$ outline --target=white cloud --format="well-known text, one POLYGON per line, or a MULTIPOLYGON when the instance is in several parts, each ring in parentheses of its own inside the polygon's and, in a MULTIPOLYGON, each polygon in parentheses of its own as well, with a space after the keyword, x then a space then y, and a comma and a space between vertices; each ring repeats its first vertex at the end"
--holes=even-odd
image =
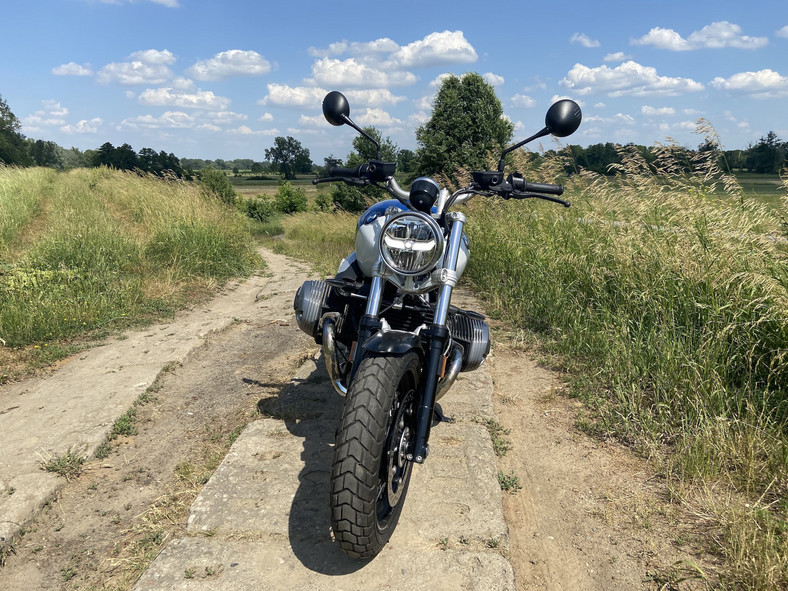
POLYGON ((61 132, 69 134, 91 134, 98 133, 104 121, 99 117, 88 120, 80 120, 76 125, 66 125, 61 127, 61 132))
POLYGON ((201 81, 211 81, 222 80, 234 76, 253 76, 266 74, 271 71, 271 63, 257 52, 234 49, 216 54, 212 59, 200 61, 187 70, 187 74, 201 81))
POLYGON ((195 126, 195 118, 188 114, 181 111, 168 111, 158 117, 151 115, 144 115, 133 118, 128 118, 123 120, 118 127, 120 129, 140 129, 147 130, 170 129, 186 129, 195 126))
POLYGON ((536 105, 536 101, 528 95, 519 94, 515 94, 511 99, 512 106, 516 107, 527 108, 531 108, 536 105))
POLYGON ((753 37, 742 35, 740 26, 726 21, 718 21, 706 26, 702 30, 691 33, 686 40, 678 33, 672 29, 657 27, 652 28, 649 33, 638 39, 631 39, 632 45, 652 45, 657 48, 675 51, 685 51, 704 48, 721 48, 730 47, 742 49, 755 49, 768 45, 768 37, 753 37))
POLYGON ((594 48, 600 46, 600 41, 592 39, 585 34, 581 33, 574 33, 570 39, 570 43, 576 43, 581 45, 587 48, 594 48))
POLYGON ((51 99, 42 101, 43 108, 30 115, 21 118, 21 122, 26 132, 42 132, 44 128, 56 126, 63 126, 66 122, 64 118, 68 115, 69 110, 56 101, 51 99))
POLYGON ((309 127, 321 127, 325 126, 326 122, 325 118, 321 115, 313 116, 308 116, 302 114, 299 119, 299 125, 309 127))
POLYGON ((670 107, 664 107, 656 108, 648 105, 644 105, 640 108, 643 115, 650 116, 670 116, 675 115, 676 112, 674 108, 670 107))
POLYGON ((631 56, 626 54, 620 51, 619 52, 611 53, 604 56, 603 61, 606 62, 620 62, 631 59, 631 56))
POLYGON ((316 84, 330 87, 343 87, 384 88, 392 86, 403 86, 415 83, 418 79, 414 74, 406 71, 400 71, 382 66, 374 66, 368 65, 355 58, 341 60, 330 58, 321 58, 314 63, 312 67, 313 80, 316 84))
POLYGON ((91 65, 87 63, 81 65, 74 62, 70 62, 56 67, 51 70, 51 74, 62 76, 92 76, 93 73, 91 65))
POLYGON ((229 105, 231 101, 227 98, 215 95, 212 91, 206 91, 198 90, 192 93, 184 92, 179 92, 172 88, 159 88, 157 89, 147 89, 139 95, 139 102, 151 106, 173 106, 183 108, 200 108, 214 110, 225 110, 229 105))
POLYGON ((485 81, 492 86, 496 87, 504 84, 504 78, 491 72, 489 72, 482 75, 485 81))
POLYGON ((153 84, 163 84, 173 76, 172 72, 168 66, 175 62, 175 57, 170 51, 146 50, 131 54, 128 59, 132 61, 110 63, 99 70, 97 77, 98 81, 103 84, 118 83, 124 85, 153 84))
POLYGON ((756 98, 775 98, 788 96, 788 78, 770 69, 765 69, 757 72, 744 72, 735 74, 728 78, 715 77, 711 83, 712 86, 719 90, 739 92, 750 94, 756 98))
POLYGON ((788 25, 785 26, 776 31, 776 36, 784 38, 788 38, 788 25))
POLYGON ((462 31, 444 31, 431 33, 423 39, 401 47, 390 56, 390 63, 395 67, 406 68, 436 66, 444 64, 467 63, 477 62, 478 57, 476 51, 465 38, 462 31))
POLYGON ((370 125, 378 127, 390 127, 402 124, 402 121, 393 117, 388 113, 378 108, 366 108, 368 109, 363 109, 355 116, 355 120, 361 125, 367 126, 370 125))
POLYGON ((253 130, 247 126, 244 125, 234 129, 228 130, 228 134, 234 135, 253 136, 275 136, 280 134, 280 130, 276 129, 253 130))
POLYGON ((378 54, 393 53, 399 49, 399 44, 388 38, 383 38, 370 42, 350 42, 344 41, 330 44, 327 49, 322 49, 310 47, 307 52, 314 57, 326 57, 346 54, 361 56, 368 56, 371 54, 378 54))
POLYGON ((273 121, 274 119, 273 115, 271 113, 267 112, 266 111, 259 119, 259 121, 266 122, 273 121))
POLYGON ((559 83, 581 95, 596 93, 607 93, 610 97, 631 96, 647 96, 651 95, 674 96, 689 92, 695 92, 704 89, 703 85, 691 79, 686 78, 659 76, 655 68, 645 66, 633 61, 628 61, 612 69, 605 65, 595 68, 591 68, 577 63, 559 83))
POLYGON ((385 104, 396 104, 407 99, 406 97, 394 95, 389 89, 369 89, 367 90, 349 90, 344 93, 352 106, 358 105, 374 107, 378 107, 385 104))
POLYGON ((220 111, 218 112, 211 112, 204 114, 204 117, 214 124, 217 125, 227 125, 235 123, 239 121, 244 121, 248 119, 247 115, 230 111, 220 111))
POLYGON ((271 105, 287 107, 306 107, 314 109, 319 108, 326 93, 322 88, 312 87, 292 87, 282 84, 272 83, 267 85, 268 91, 268 95, 257 103, 266 106, 271 105))

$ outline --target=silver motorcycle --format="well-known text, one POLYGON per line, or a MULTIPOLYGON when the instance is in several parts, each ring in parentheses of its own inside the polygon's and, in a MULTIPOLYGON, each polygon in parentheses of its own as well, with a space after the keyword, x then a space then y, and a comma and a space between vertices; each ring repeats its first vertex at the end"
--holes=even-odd
POLYGON ((547 112, 544 129, 503 151, 496 171, 473 172, 471 185, 452 193, 427 176, 416 179, 406 191, 394 179, 396 163, 380 161, 380 144, 350 119, 350 107, 344 95, 333 90, 323 100, 323 114, 332 126, 349 125, 377 146, 377 158, 354 168, 331 168, 328 178, 314 179, 314 183, 340 181, 356 187, 382 186, 394 197, 371 206, 358 219, 354 252, 342 261, 335 278, 306 281, 297 292, 293 306, 299 327, 321 345, 332 385, 345 399, 341 422, 337 431, 330 481, 331 522, 335 538, 348 555, 365 560, 378 554, 391 536, 403 507, 414 463, 423 463, 429 454, 430 428, 446 419, 438 403, 460 373, 478 369, 490 351, 490 329, 481 314, 451 306, 451 296, 470 255, 464 213, 450 210, 477 195, 496 195, 505 199, 540 198, 570 207, 568 202, 558 198, 564 192, 561 185, 530 183, 517 173, 504 177, 505 155, 531 141, 549 134, 565 138, 581 125, 581 108, 572 100, 557 101, 547 112))

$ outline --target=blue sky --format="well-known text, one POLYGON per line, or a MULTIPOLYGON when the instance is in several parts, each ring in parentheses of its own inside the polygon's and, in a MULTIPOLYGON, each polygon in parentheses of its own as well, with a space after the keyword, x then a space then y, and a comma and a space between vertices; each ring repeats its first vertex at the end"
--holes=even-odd
POLYGON ((3 42, 0 46, 0 93, 20 120, 26 135, 84 149, 95 148, 106 141, 173 152, 180 157, 263 160, 276 135, 293 136, 309 149, 315 163, 330 154, 344 158, 350 150, 354 132, 330 126, 319 113, 323 93, 339 89, 350 98, 352 116, 358 123, 375 125, 402 148, 416 149, 415 129, 429 117, 433 98, 442 75, 478 71, 494 86, 507 115, 515 124, 515 140, 541 128, 545 111, 556 98, 572 97, 583 106, 584 122, 569 142, 584 145, 602 142, 653 144, 670 138, 693 148, 702 140, 692 132, 699 116, 714 124, 726 149, 745 148, 771 130, 788 141, 788 2, 784 0, 739 1, 639 0, 536 2, 411 1, 387 2, 285 2, 194 0, 13 0, 2 11, 3 42))

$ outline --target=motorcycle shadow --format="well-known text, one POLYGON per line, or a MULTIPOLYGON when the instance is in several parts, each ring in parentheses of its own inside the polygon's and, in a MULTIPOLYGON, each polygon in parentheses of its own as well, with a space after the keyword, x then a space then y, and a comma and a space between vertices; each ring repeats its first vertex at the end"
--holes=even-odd
POLYGON ((257 404, 259 412, 264 416, 282 420, 290 434, 302 440, 301 459, 303 463, 298 479, 298 487, 293 498, 288 518, 288 532, 291 549, 298 560, 307 568, 315 572, 333 576, 350 574, 364 567, 368 562, 349 558, 333 540, 330 523, 329 494, 329 483, 336 429, 340 421, 344 399, 336 393, 331 385, 321 356, 306 363, 287 387, 276 396, 262 399, 257 404))

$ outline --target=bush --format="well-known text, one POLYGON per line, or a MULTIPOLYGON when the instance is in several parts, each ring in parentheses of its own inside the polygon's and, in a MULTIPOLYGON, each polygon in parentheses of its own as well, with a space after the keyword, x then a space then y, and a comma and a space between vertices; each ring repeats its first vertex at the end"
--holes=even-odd
POLYGON ((276 211, 275 205, 270 198, 266 198, 262 196, 257 196, 247 200, 242 203, 242 210, 245 215, 255 220, 262 222, 266 222, 273 216, 276 211))
POLYGON ((358 188, 349 186, 343 183, 339 183, 334 188, 331 195, 333 203, 338 209, 352 213, 358 213, 364 211, 367 207, 367 199, 365 193, 358 188))
POLYGON ((275 209, 286 214, 290 214, 307 211, 307 198, 304 190, 300 188, 295 187, 290 183, 286 181, 279 186, 274 202, 275 209))
POLYGON ((332 197, 330 194, 323 192, 319 193, 315 199, 315 212, 330 212, 334 210, 334 205, 332 197))
POLYGON ((206 169, 200 172, 200 179, 203 189, 203 191, 216 197, 228 205, 234 205, 236 198, 236 191, 224 172, 216 169, 206 169))

